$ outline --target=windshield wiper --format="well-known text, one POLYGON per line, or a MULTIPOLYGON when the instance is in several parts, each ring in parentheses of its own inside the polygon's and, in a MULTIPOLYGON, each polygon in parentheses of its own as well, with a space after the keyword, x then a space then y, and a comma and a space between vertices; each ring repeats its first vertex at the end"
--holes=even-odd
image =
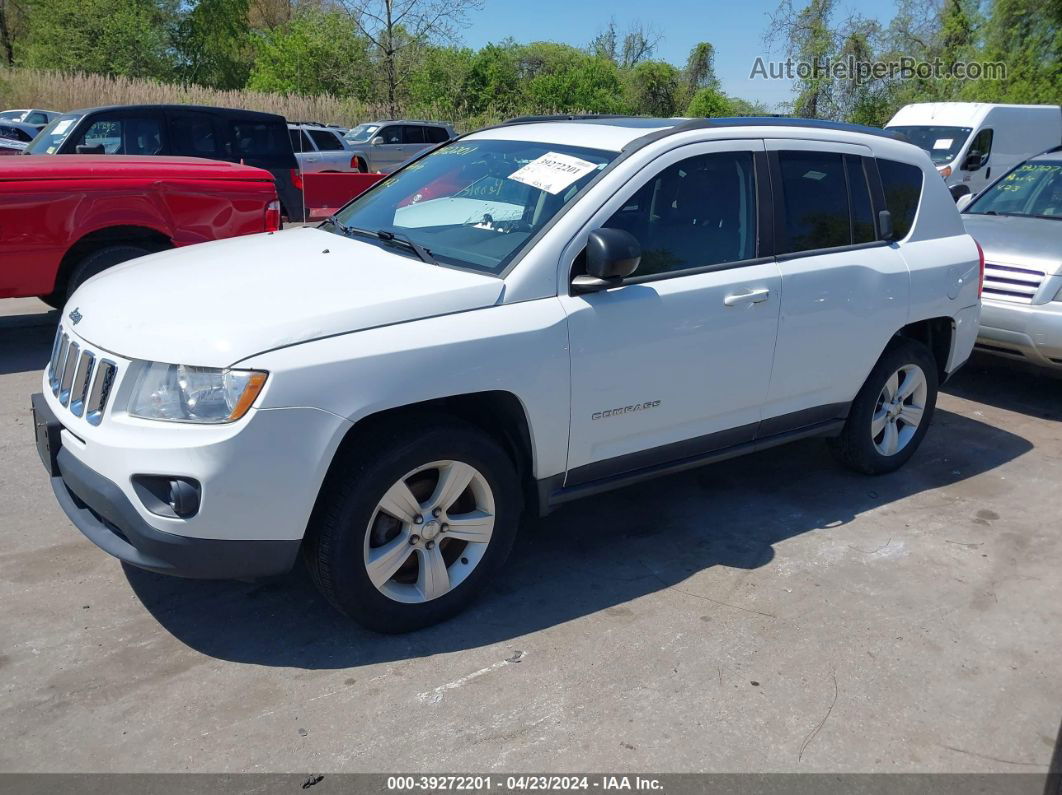
POLYGON ((438 261, 431 255, 430 251, 406 236, 402 234, 383 229, 373 232, 369 230, 345 225, 335 216, 325 219, 339 229, 342 234, 349 237, 355 235, 379 240, 388 243, 394 243, 407 248, 425 263, 439 266, 438 261))
POLYGON ((434 265, 439 264, 431 254, 429 250, 417 243, 406 235, 383 229, 376 231, 375 235, 382 241, 396 243, 403 245, 413 251, 423 262, 434 265))

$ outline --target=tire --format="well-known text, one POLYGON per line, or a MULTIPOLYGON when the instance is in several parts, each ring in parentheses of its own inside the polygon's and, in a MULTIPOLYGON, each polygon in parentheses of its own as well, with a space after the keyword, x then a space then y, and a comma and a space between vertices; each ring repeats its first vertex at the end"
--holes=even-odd
POLYGON ((64 306, 66 298, 65 291, 59 290, 44 296, 40 296, 39 299, 47 305, 55 309, 60 309, 64 306))
POLYGON ((74 267, 63 291, 63 299, 60 305, 83 283, 90 278, 117 264, 151 253, 150 249, 141 246, 130 244, 115 244, 95 250, 83 257, 74 267))
POLYGON ((357 159, 357 173, 367 173, 368 169, 366 161, 362 157, 358 156, 357 159))
POLYGON ((874 475, 895 471, 909 460, 921 443, 932 420, 938 391, 938 373, 936 360, 925 346, 914 340, 897 337, 889 345, 868 377, 853 403, 843 430, 837 438, 829 440, 830 449, 841 463, 858 472, 874 475))
POLYGON ((521 490, 513 462, 499 444, 475 426, 446 416, 391 425, 360 437, 357 445, 335 462, 326 481, 303 546, 303 556, 315 584, 332 605, 367 628, 383 633, 407 632, 441 622, 464 609, 508 557, 514 543, 522 508, 521 490), (444 476, 460 483, 469 471, 469 485, 456 495, 436 493, 444 476), (391 514, 380 508, 385 498, 395 510, 391 514), (431 512, 435 502, 442 507, 437 519, 431 512), (493 516, 493 528, 486 528, 484 517, 493 516), (370 560, 376 563, 374 575, 370 576, 370 560), (441 567, 446 576, 432 579, 441 567), (485 543, 468 540, 485 536, 485 543), (460 527, 461 521, 480 523, 460 527))

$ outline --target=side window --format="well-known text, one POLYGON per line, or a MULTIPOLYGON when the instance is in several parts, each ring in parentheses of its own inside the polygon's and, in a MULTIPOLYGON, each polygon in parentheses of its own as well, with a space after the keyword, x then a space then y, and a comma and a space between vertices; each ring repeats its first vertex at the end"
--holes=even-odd
POLYGON ((117 154, 150 155, 160 154, 163 148, 162 121, 157 118, 126 118, 99 119, 91 123, 75 143, 75 147, 80 147, 81 153, 96 154, 117 154))
POLYGON ((48 124, 47 115, 39 111, 28 114, 23 120, 24 123, 35 125, 39 125, 48 124))
POLYGON ((426 142, 425 135, 425 129, 421 126, 404 126, 402 134, 402 143, 407 144, 422 144, 426 142))
POLYGON ((896 239, 901 239, 909 233, 918 207, 923 181, 923 171, 916 166, 895 161, 879 158, 877 162, 884 194, 886 207, 891 215, 896 239))
POLYGON ((402 141, 402 128, 398 126, 389 126, 378 131, 374 137, 382 137, 384 140, 384 144, 400 144, 402 141))
POLYGON ((211 158, 219 156, 220 148, 212 120, 207 116, 179 114, 171 117, 170 128, 172 139, 172 153, 178 155, 197 156, 211 158))
POLYGON ((288 133, 293 151, 296 152, 302 151, 303 147, 300 136, 302 132, 298 129, 292 128, 288 128, 288 133))
POLYGON ((274 155, 286 153, 291 145, 290 140, 286 134, 286 126, 279 124, 239 120, 230 122, 235 149, 235 156, 251 156, 274 155))
POLYGON ((18 128, 7 126, 0 126, 0 138, 23 142, 28 142, 32 140, 30 136, 22 130, 18 128))
POLYGON ((778 155, 784 213, 784 221, 780 231, 780 254, 850 245, 851 239, 848 192, 843 157, 838 153, 807 151, 780 151, 778 155))
POLYGON ((310 130, 308 133, 320 151, 335 151, 344 149, 342 144, 335 134, 322 130, 310 130))
POLYGON ((627 230, 637 238, 642 248, 642 259, 635 276, 664 273, 755 258, 756 226, 756 206, 753 156, 751 152, 707 153, 689 158, 666 168, 639 189, 603 226, 627 230))
POLYGON ((864 167, 863 158, 857 156, 845 155, 851 206, 852 222, 852 243, 857 244, 871 242, 876 239, 876 230, 867 178, 864 167))
POLYGON ((441 143, 449 140, 449 135, 445 128, 441 127, 430 126, 425 128, 424 127, 428 142, 433 143, 441 143))
POLYGON ((980 157, 975 164, 977 167, 970 170, 977 170, 987 164, 990 156, 993 139, 993 129, 983 129, 976 134, 968 150, 967 158, 975 154, 980 157))

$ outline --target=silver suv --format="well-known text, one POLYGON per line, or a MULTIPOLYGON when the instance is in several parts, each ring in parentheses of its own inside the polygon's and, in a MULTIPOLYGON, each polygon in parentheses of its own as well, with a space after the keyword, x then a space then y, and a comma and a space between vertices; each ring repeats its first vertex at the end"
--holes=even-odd
POLYGON ((357 159, 345 142, 343 129, 312 122, 289 122, 288 129, 294 153, 303 173, 342 172, 358 171, 357 159))
POLYGON ((455 138, 457 134, 449 123, 417 120, 393 120, 361 124, 348 131, 344 137, 351 154, 357 158, 358 170, 365 172, 380 172, 389 173, 421 151, 455 138))

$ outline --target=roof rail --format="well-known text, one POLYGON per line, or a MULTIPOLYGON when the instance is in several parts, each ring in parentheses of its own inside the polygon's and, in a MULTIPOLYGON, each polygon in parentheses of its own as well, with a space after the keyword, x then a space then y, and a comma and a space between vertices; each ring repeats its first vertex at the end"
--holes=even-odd
POLYGON ((528 115, 511 118, 503 122, 498 126, 554 121, 581 121, 603 119, 618 119, 639 118, 639 117, 627 114, 549 114, 545 115, 528 115))
POLYGON ((682 130, 717 127, 748 126, 765 126, 796 127, 860 133, 905 141, 908 139, 900 133, 869 126, 827 120, 770 116, 752 116, 750 117, 721 117, 694 119, 672 128, 673 133, 682 130))

